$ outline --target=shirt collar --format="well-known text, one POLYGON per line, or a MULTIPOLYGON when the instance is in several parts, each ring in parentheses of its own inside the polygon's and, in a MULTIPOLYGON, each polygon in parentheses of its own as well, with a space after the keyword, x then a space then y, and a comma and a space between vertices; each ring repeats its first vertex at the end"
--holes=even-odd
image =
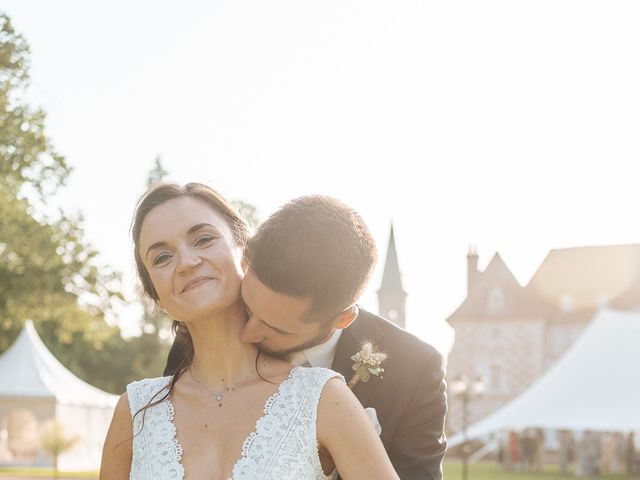
POLYGON ((336 329, 330 338, 325 342, 300 352, 296 352, 290 355, 288 361, 294 365, 299 366, 308 363, 313 367, 319 367, 330 368, 333 362, 338 342, 342 333, 342 329, 336 329))

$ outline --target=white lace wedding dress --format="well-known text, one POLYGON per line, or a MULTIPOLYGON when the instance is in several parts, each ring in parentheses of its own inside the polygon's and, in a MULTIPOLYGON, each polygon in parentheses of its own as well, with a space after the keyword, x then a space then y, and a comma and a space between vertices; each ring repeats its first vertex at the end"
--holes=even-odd
MULTIPOLYGON (((266 401, 263 416, 257 421, 255 429, 246 439, 232 472, 231 480, 334 480, 337 476, 336 472, 327 477, 323 472, 318 455, 316 429, 317 407, 324 384, 332 377, 343 377, 332 370, 321 368, 294 367, 291 371, 288 378, 280 385, 277 392, 266 401)), ((169 398, 161 403, 146 410, 143 425, 143 412, 135 416, 133 424, 133 453, 130 480, 183 480, 185 476, 181 463, 182 448, 176 437, 176 429, 173 422, 174 410, 169 398)), ((161 377, 133 382, 126 387, 132 416, 153 399, 162 398, 172 377, 161 377)))

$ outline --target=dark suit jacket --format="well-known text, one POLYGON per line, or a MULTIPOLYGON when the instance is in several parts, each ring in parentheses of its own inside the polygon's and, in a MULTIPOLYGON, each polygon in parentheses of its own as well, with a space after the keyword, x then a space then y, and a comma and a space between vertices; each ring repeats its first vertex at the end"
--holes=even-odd
MULTIPOLYGON (((382 430, 381 439, 397 472, 402 480, 442 480, 442 461, 446 448, 446 439, 444 433, 444 424, 447 405, 443 356, 431 346, 379 316, 361 310, 356 321, 343 332, 338 343, 332 368, 343 375, 348 382, 353 375, 351 356, 360 350, 362 341, 368 340, 377 346, 377 350, 387 353, 390 357, 383 363, 384 371, 383 378, 372 376, 368 383, 360 382, 352 390, 364 407, 375 407, 382 430)), ((165 374, 170 374, 176 366, 180 353, 175 344, 170 352, 165 374)))

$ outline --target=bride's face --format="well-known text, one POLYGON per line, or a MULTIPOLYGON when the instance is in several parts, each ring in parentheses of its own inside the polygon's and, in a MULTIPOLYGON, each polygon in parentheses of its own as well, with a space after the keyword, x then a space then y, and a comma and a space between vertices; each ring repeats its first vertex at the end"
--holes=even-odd
POLYGON ((204 202, 190 197, 181 197, 167 201, 149 212, 143 222, 140 234, 139 254, 158 295, 160 304, 173 319, 186 322, 196 321, 224 311, 239 302, 240 284, 243 274, 241 263, 242 249, 236 242, 229 226, 222 216, 204 202))

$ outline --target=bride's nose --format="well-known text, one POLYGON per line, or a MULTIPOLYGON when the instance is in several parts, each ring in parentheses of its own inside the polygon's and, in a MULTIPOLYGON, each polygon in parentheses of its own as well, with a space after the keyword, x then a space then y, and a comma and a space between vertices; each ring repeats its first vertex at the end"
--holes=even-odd
POLYGON ((179 252, 178 257, 178 267, 177 269, 179 273, 187 272, 192 270, 201 264, 202 260, 199 255, 189 249, 185 249, 184 251, 179 252))

